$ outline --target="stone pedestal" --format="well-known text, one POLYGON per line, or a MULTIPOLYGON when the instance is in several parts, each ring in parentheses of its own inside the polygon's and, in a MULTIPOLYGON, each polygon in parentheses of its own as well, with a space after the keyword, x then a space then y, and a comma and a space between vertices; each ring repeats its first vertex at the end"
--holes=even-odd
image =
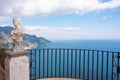
POLYGON ((27 55, 26 57, 27 51, 15 52, 13 52, 9 50, 7 50, 6 52, 5 50, 6 56, 7 54, 5 61, 5 72, 6 80, 29 80, 29 61, 27 55))

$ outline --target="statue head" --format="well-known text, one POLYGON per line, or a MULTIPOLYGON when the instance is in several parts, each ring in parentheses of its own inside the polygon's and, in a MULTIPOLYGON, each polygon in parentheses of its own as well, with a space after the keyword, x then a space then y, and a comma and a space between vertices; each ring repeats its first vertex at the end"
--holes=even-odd
POLYGON ((16 29, 17 28, 18 28, 21 22, 20 18, 16 17, 17 18, 13 18, 13 23, 16 29))

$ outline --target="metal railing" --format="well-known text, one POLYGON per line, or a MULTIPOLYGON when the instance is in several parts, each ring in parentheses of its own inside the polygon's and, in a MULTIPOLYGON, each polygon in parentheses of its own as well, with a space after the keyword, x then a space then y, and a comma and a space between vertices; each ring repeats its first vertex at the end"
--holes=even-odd
POLYGON ((97 50, 79 49, 33 49, 29 52, 28 56, 30 60, 30 79, 32 80, 40 78, 59 77, 68 78, 72 78, 88 80, 120 80, 120 62, 119 60, 120 56, 120 52, 104 51, 97 50))

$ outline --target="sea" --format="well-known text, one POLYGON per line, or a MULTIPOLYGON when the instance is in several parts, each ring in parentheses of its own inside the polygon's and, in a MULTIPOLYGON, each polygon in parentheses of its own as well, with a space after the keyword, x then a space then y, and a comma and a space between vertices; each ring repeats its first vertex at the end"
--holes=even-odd
POLYGON ((63 48, 78 49, 83 49, 98 50, 111 51, 120 52, 120 40, 56 40, 58 41, 54 40, 56 41, 50 41, 52 42, 46 45, 42 45, 37 47, 38 48, 63 48))
MULTIPOLYGON (((51 42, 45 45, 41 45, 36 48, 39 49, 50 49, 54 48, 63 49, 81 49, 98 50, 107 51, 120 52, 120 40, 54 40, 56 41, 51 41, 51 42)), ((49 54, 47 54, 45 53, 44 57, 42 52, 41 51, 41 56, 37 54, 37 59, 41 58, 40 59, 41 63, 39 64, 42 66, 38 67, 39 63, 36 64, 37 74, 38 77, 39 75, 42 79, 45 75, 49 74, 47 75, 52 76, 54 77, 55 73, 55 64, 56 65, 54 61, 55 59, 55 55, 53 55, 53 62, 51 65, 51 58, 48 59, 47 61, 47 56, 49 55, 49 58, 51 55, 51 53, 49 54), (47 69, 47 67, 49 72, 50 72, 50 69, 54 70, 51 72, 53 73, 48 73, 47 73, 45 69, 47 69), (47 64, 47 62, 48 60, 49 62, 49 64, 47 64), (46 66, 49 65, 51 66, 46 66), (39 73, 40 70, 40 75, 39 73), (43 61, 44 60, 44 63, 43 61)), ((107 56, 105 53, 103 63, 104 64, 103 69, 104 70, 103 73, 103 79, 101 77, 101 67, 100 67, 102 63, 102 56, 103 55, 99 54, 99 62, 98 66, 99 65, 98 70, 99 68, 98 80, 102 80, 106 80, 106 63, 107 65, 106 60, 106 56, 107 56)), ((110 54, 109 57, 108 64, 109 62, 108 67, 109 65, 108 70, 108 80, 112 80, 112 54, 110 54)), ((88 66, 91 66, 89 69, 90 69, 89 80, 92 80, 92 76, 91 76, 93 68, 92 70, 92 66, 92 58, 93 56, 90 52, 90 61, 89 59, 90 65, 88 66)), ((85 75, 87 75, 87 62, 86 62, 85 63, 86 67, 84 69, 83 64, 84 64, 82 60, 81 64, 83 65, 77 65, 78 70, 77 71, 85 69, 85 75)), ((65 62, 63 62, 63 57, 64 57, 62 53, 61 61, 64 63, 59 64, 61 65, 56 66, 56 67, 61 69, 62 71, 63 67, 63 64, 67 64, 67 59, 65 59, 65 62)), ((96 68, 97 66, 94 66, 94 75, 96 75, 96 68)), ((63 74, 62 73, 64 73, 66 76, 67 74, 68 73, 61 72, 60 71, 60 75, 56 74, 59 76, 63 74)), ((65 71, 70 68, 71 65, 72 67, 72 64, 70 64, 69 67, 65 68, 65 71)), ((85 56, 86 60, 84 60, 87 61, 88 54, 85 54, 85 56)), ((98 59, 94 57, 94 62, 95 64, 97 60, 98 59)), ((73 64, 75 64, 75 59, 73 59, 73 64)), ((81 55, 81 60, 83 59, 83 55, 81 55)), ((59 73, 59 70, 56 70, 56 73, 59 73)), ((96 76, 94 76, 94 80, 96 80, 96 76)), ((69 57, 72 57, 70 53, 69 57)), ((97 54, 94 54, 94 56, 97 56, 97 54)), ((76 66, 73 66, 73 70, 75 67, 76 66)), ((59 58, 57 58, 58 60, 56 61, 59 61, 59 58)), ((73 78, 75 74, 74 72, 73 76, 73 78)), ((81 77, 83 76, 83 73, 80 74, 82 74, 81 77)), ((115 70, 114 72, 116 72, 116 67, 115 70)), ((119 75, 119 80, 120 80, 120 76, 119 75)), ((115 77, 113 78, 116 80, 115 77)), ((59 56, 59 55, 60 54, 56 55, 59 56)), ((79 60, 78 63, 80 62, 79 60)), ((78 58, 80 58, 79 56, 78 58)), ((36 61, 38 62, 40 61, 38 61, 36 61)), ((65 65, 64 67, 66 67, 65 65)), ((78 73, 80 73, 79 71, 78 73)), ((77 55, 78 57, 78 54, 77 55)), ((70 73, 71 75, 71 72, 70 73)))

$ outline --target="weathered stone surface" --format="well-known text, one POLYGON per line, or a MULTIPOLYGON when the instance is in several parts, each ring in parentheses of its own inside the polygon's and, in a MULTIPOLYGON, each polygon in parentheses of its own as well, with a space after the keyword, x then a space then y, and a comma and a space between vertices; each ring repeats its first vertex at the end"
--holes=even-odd
POLYGON ((29 80, 29 61, 27 57, 27 56, 13 57, 11 57, 7 56, 5 61, 5 65, 7 66, 5 66, 6 80, 29 80))
POLYGON ((5 59, 6 55, 3 53, 4 54, 0 54, 0 64, 3 69, 5 69, 5 59))
POLYGON ((5 50, 7 51, 4 51, 6 55, 7 56, 12 57, 16 57, 25 56, 26 54, 27 52, 28 54, 28 50, 16 52, 14 52, 10 50, 5 50))
POLYGON ((6 55, 4 51, 7 50, 7 49, 0 46, 0 64, 3 69, 5 69, 5 59, 6 55))
POLYGON ((0 80, 5 80, 5 73, 2 67, 0 65, 0 80))

